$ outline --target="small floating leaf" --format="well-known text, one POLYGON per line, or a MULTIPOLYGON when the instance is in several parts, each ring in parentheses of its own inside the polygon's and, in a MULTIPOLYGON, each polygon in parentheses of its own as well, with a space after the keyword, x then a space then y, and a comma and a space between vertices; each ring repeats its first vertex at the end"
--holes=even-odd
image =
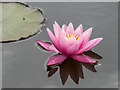
POLYGON ((5 2, 3 2, 5 3, 0 3, 0 7, 2 7, 2 16, 0 14, 0 16, 3 19, 0 19, 0 23, 2 23, 2 29, 0 29, 0 31, 3 33, 0 33, 0 36, 2 36, 2 39, 0 39, 0 42, 5 42, 14 41, 18 40, 22 38, 26 38, 32 35, 33 35, 39 31, 42 25, 44 20, 42 12, 38 9, 36 9, 29 7, 29 6, 22 3, 18 3, 17 1, 16 3, 10 2, 12 3, 8 2, 9 3, 5 2))

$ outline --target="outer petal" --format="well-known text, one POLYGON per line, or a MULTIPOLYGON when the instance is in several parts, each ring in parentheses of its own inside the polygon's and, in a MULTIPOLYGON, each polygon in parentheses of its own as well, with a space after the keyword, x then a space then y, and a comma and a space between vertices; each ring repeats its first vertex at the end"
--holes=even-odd
POLYGON ((92 58, 88 56, 81 54, 83 55, 76 55, 72 56, 72 58, 80 62, 89 63, 97 63, 97 61, 96 61, 92 58))
POLYGON ((92 28, 90 28, 84 32, 83 35, 84 38, 83 45, 88 41, 90 36, 91 36, 92 30, 92 28))
POLYGON ((60 26, 57 24, 57 23, 56 21, 54 25, 53 23, 54 33, 56 38, 59 39, 59 35, 61 34, 59 34, 61 30, 60 26))
POLYGON ((100 42, 103 38, 97 38, 89 41, 83 46, 82 47, 78 52, 77 54, 84 52, 89 50, 100 42))
POLYGON ((75 35, 78 36, 79 36, 83 33, 83 29, 82 24, 80 24, 75 31, 75 35))
POLYGON ((57 50, 61 51, 60 48, 58 41, 51 31, 47 28, 47 31, 50 39, 57 50))
POLYGON ((48 49, 53 52, 59 53, 59 51, 53 46, 55 45, 51 45, 51 47, 50 45, 48 49))
POLYGON ((79 51, 83 45, 88 41, 90 36, 92 32, 92 28, 89 29, 80 35, 80 37, 77 41, 79 44, 79 51))
POLYGON ((66 33, 67 34, 74 34, 74 28, 72 23, 70 23, 67 28, 66 33))
POLYGON ((61 29, 58 23, 55 21, 55 24, 57 28, 61 30, 61 29))
POLYGON ((67 60, 67 56, 61 55, 53 55, 55 56, 51 56, 48 61, 47 64, 47 66, 53 65, 61 62, 65 60, 66 58, 67 60))
POLYGON ((62 26, 62 30, 66 30, 65 31, 67 30, 67 26, 65 24, 62 26))
POLYGON ((40 40, 36 40, 41 46, 48 50, 54 52, 58 52, 56 53, 60 52, 51 44, 40 40))
POLYGON ((36 40, 37 42, 38 43, 43 47, 48 50, 49 46, 53 45, 50 43, 45 42, 40 40, 36 40))
POLYGON ((81 48, 84 41, 84 39, 86 35, 84 34, 82 34, 78 40, 77 41, 77 42, 79 46, 78 50, 80 50, 80 48, 81 48))

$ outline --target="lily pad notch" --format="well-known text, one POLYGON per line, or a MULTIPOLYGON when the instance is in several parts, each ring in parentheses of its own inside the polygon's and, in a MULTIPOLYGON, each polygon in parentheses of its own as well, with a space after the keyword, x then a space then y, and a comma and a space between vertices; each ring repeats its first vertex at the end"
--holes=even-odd
POLYGON ((2 12, 1 10, 2 14, 1 13, 0 17, 3 17, 0 19, 0 23, 2 27, 1 29, 0 27, 0 31, 3 33, 0 33, 0 36, 2 36, 2 38, 0 38, 0 42, 2 43, 6 43, 11 42, 22 40, 29 38, 35 35, 40 31, 41 31, 41 29, 44 23, 45 19, 43 16, 43 11, 42 13, 41 9, 37 8, 32 8, 31 6, 24 4, 26 3, 16 2, 0 2, 0 7, 2 7, 2 12))

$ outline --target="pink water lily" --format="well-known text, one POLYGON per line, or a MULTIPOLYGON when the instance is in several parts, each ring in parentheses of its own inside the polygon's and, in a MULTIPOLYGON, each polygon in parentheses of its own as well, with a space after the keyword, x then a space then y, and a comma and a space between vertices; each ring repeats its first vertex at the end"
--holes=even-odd
POLYGON ((93 47, 97 45, 103 38, 97 38, 90 40, 89 41, 89 37, 90 37, 92 32, 92 28, 90 28, 84 32, 83 33, 83 28, 81 24, 76 28, 76 29, 75 31, 72 23, 71 23, 67 26, 64 24, 61 29, 57 22, 56 21, 54 25, 53 23, 54 33, 55 34, 54 36, 50 29, 47 28, 47 30, 49 37, 52 42, 53 43, 49 43, 39 40, 36 41, 41 45, 41 46, 50 51, 57 53, 60 53, 57 55, 51 56, 48 61, 47 64, 47 66, 56 64, 61 62, 65 60, 69 57, 73 58, 73 59, 81 62, 90 63, 98 63, 93 59, 89 59, 87 56, 81 55, 80 54, 89 50, 93 47))

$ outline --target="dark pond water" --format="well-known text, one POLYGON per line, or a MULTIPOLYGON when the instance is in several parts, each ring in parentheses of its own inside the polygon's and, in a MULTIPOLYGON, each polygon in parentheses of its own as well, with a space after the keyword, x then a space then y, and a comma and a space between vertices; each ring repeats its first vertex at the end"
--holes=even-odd
POLYGON ((38 34, 33 37, 26 40, 10 43, 6 43, 2 44, 3 49, 2 54, 3 57, 2 62, 2 80, 3 78, 2 83, 3 88, 49 88, 47 87, 56 88, 63 88, 61 87, 68 88, 117 88, 118 86, 118 10, 117 3, 108 2, 104 3, 83 3, 79 2, 73 3, 48 3, 34 2, 30 2, 26 4, 33 6, 31 7, 38 7, 42 9, 44 13, 44 17, 48 19, 45 22, 46 25, 42 28, 42 32, 38 34), (59 70, 52 76, 49 78, 47 74, 48 74, 46 65, 47 59, 54 53, 50 52, 43 52, 45 51, 39 49, 36 44, 36 40, 44 40, 49 41, 49 38, 46 29, 47 27, 51 29, 52 31, 52 25, 56 20, 60 25, 65 24, 69 24, 69 22, 72 22, 76 28, 79 24, 83 24, 83 26, 84 30, 89 29, 87 28, 93 27, 93 32, 91 38, 92 39, 98 37, 103 37, 103 41, 93 48, 92 50, 103 57, 99 62, 99 64, 95 66, 97 72, 92 72, 84 67, 83 68, 84 75, 84 79, 80 79, 78 85, 74 83, 70 77, 68 79, 64 86, 62 85, 59 73, 59 70))

